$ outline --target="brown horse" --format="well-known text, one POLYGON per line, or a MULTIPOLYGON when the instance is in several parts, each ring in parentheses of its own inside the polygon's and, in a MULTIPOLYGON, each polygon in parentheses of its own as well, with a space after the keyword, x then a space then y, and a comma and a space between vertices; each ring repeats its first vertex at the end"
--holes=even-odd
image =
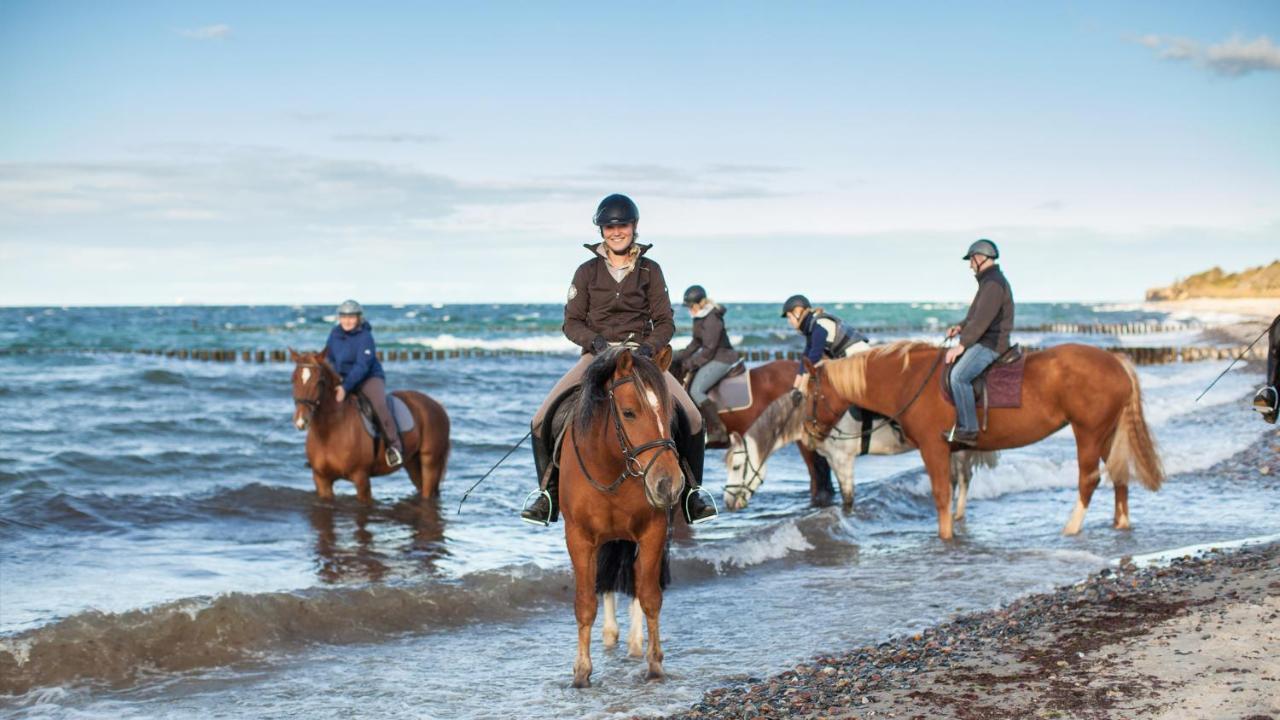
MULTIPOLYGON (((1099 464, 1104 458, 1115 492, 1114 528, 1129 529, 1128 482, 1134 472, 1146 489, 1156 491, 1163 482, 1163 469, 1143 415, 1141 392, 1135 371, 1128 361, 1093 346, 1067 344, 1027 355, 1020 408, 990 409, 987 428, 979 434, 977 450, 996 450, 1014 448, 1036 442, 1070 424, 1077 443, 1079 497, 1063 534, 1078 534, 1093 493, 1100 481, 1099 464)), ((807 424, 811 438, 823 438, 852 404, 897 419, 910 440, 918 446, 930 478, 940 538, 950 539, 953 533, 951 509, 950 444, 941 436, 955 423, 955 412, 936 388, 943 350, 929 344, 901 342, 811 368, 812 378, 807 389, 807 424)))
MULTIPOLYGON (((372 440, 363 427, 356 399, 349 395, 343 403, 338 404, 335 393, 342 380, 326 361, 322 352, 299 353, 290 349, 290 356, 296 364, 292 379, 295 410, 293 421, 297 429, 307 431, 306 451, 317 493, 323 499, 333 498, 333 482, 342 477, 355 484, 360 502, 372 502, 370 477, 390 474, 399 469, 386 465, 382 440, 372 440)), ((402 437, 405 449, 403 466, 423 498, 438 497, 440 483, 444 476, 449 450, 450 421, 444 407, 425 394, 412 391, 396 391, 395 395, 405 402, 414 418, 414 428, 402 437)))
MULTIPOLYGON (((719 416, 728 433, 743 435, 776 399, 790 392, 793 387, 798 362, 790 360, 776 360, 748 370, 753 404, 740 410, 719 412, 719 416)), ((812 506, 823 507, 832 504, 835 494, 832 478, 832 469, 828 461, 816 448, 812 449, 798 441, 796 446, 808 470, 810 478, 810 502, 812 506)), ((671 371, 676 378, 684 378, 684 369, 673 363, 671 371)), ((741 509, 733 505, 730 510, 741 509)))
MULTIPOLYGON (((575 611, 578 628, 578 652, 574 667, 574 688, 590 687, 590 640, 599 593, 624 592, 635 597, 648 622, 648 680, 664 677, 659 618, 666 581, 670 519, 685 484, 684 469, 673 436, 674 407, 662 377, 671 360, 669 346, 653 362, 626 349, 603 352, 586 370, 575 415, 565 431, 560 447, 561 474, 559 492, 567 545, 576 578, 575 611)), ((617 641, 616 622, 604 637, 607 646, 617 641)), ((639 641, 632 642, 632 655, 639 651, 639 641)), ((606 606, 612 621, 612 597, 606 606)), ((635 622, 632 637, 639 633, 635 622)))

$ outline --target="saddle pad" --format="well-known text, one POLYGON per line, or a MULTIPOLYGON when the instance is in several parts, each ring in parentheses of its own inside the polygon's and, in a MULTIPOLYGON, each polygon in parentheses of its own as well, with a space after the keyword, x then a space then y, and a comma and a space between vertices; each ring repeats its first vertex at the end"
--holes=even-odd
MULTIPOLYGON (((986 406, 992 408, 1021 408, 1021 392, 1026 358, 1025 354, 1013 363, 994 363, 975 380, 975 387, 985 383, 986 391, 988 396, 986 406)), ((949 389, 950 372, 941 372, 939 387, 948 404, 955 405, 949 389)), ((975 394, 979 410, 984 405, 981 396, 975 394)))
MULTIPOLYGON (((387 404, 393 417, 393 421, 401 435, 414 429, 415 424, 413 416, 408 407, 400 398, 389 392, 386 397, 387 404)), ((361 403, 361 419, 367 433, 372 437, 377 437, 377 433, 372 416, 372 409, 365 403, 361 403)))
POLYGON ((708 393, 708 397, 713 400, 721 413, 735 411, 749 408, 752 404, 752 397, 750 383, 750 371, 736 375, 724 378, 708 393))

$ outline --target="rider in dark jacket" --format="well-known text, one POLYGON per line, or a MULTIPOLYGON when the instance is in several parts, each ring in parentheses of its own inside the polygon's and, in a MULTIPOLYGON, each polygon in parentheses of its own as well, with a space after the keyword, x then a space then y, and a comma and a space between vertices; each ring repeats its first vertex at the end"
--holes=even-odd
POLYGON ((692 342, 674 356, 685 369, 693 373, 688 392, 701 413, 706 428, 708 444, 722 444, 728 441, 727 431, 719 417, 719 410, 707 394, 726 374, 738 360, 727 333, 724 321, 725 309, 708 298, 705 289, 699 285, 693 285, 684 292, 683 302, 693 319, 692 342))
POLYGON ((355 300, 347 300, 338 309, 339 322, 332 328, 325 347, 326 360, 342 378, 342 385, 337 391, 337 401, 343 402, 347 394, 358 393, 371 404, 388 445, 385 460, 393 468, 403 463, 403 446, 386 401, 385 375, 378 358, 370 324, 363 319, 363 309, 355 300))
POLYGON ((1276 316, 1269 329, 1269 348, 1267 361, 1266 380, 1267 385, 1260 389, 1254 397, 1254 408, 1262 414, 1264 421, 1275 424, 1280 410, 1280 316, 1276 316))
MULTIPOLYGON (((781 316, 787 319, 790 325, 806 338, 805 356, 813 365, 827 358, 842 358, 861 352, 869 348, 867 337, 846 324, 838 317, 827 313, 821 308, 813 308, 807 296, 797 294, 788 298, 784 304, 781 316)), ((806 379, 807 369, 804 363, 800 361, 794 387, 801 388, 806 379)))
MULTIPOLYGON (((565 336, 583 349, 579 361, 556 383, 533 417, 532 426, 534 461, 542 488, 530 495, 536 499, 520 513, 523 521, 544 526, 556 518, 558 503, 558 472, 551 461, 551 447, 542 436, 547 414, 564 394, 578 385, 596 355, 614 345, 634 346, 638 354, 651 358, 668 344, 674 332, 673 311, 660 265, 644 255, 651 246, 635 243, 639 214, 635 203, 625 195, 607 196, 597 208, 593 223, 598 226, 603 242, 585 246, 594 257, 577 268, 568 292, 563 329, 565 336)), ((664 373, 668 389, 688 420, 689 432, 676 438, 679 453, 691 470, 682 503, 689 523, 703 522, 716 516, 716 509, 702 498, 701 486, 705 435, 701 415, 679 382, 668 373, 664 373)))
POLYGON ((995 261, 999 256, 998 248, 991 240, 981 239, 971 244, 963 259, 968 261, 979 286, 965 319, 948 330, 948 338, 959 335, 958 343, 947 351, 945 363, 952 366, 950 379, 957 417, 956 425, 951 432, 943 432, 944 438, 954 445, 964 448, 974 447, 977 443, 978 429, 976 402, 969 384, 1010 347, 1010 335, 1014 322, 1014 303, 1011 288, 995 261))

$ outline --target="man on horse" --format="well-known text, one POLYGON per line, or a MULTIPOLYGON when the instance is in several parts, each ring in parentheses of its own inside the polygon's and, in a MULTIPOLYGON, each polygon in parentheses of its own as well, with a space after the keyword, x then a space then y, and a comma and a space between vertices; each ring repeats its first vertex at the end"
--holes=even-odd
POLYGON ((370 324, 364 320, 362 306, 354 300, 348 299, 338 307, 338 324, 333 327, 324 350, 328 362, 342 378, 342 385, 335 391, 338 403, 344 402, 348 394, 357 393, 368 401, 373 409, 387 446, 385 457, 388 466, 397 467, 403 463, 403 449, 400 437, 386 402, 385 374, 379 361, 370 324))
POLYGON ((723 319, 727 310, 711 300, 702 286, 694 285, 685 290, 683 303, 693 319, 692 340, 688 346, 676 354, 675 359, 694 375, 689 385, 689 394, 701 413, 707 435, 707 443, 712 445, 728 443, 728 435, 715 402, 708 397, 708 393, 729 371, 739 359, 730 342, 723 319))
POLYGON ((1259 389, 1254 399, 1254 408, 1261 413, 1266 422, 1274 424, 1280 411, 1280 316, 1276 316, 1269 328, 1269 347, 1267 363, 1266 379, 1267 385, 1259 389))
MULTIPOLYGON (((827 358, 843 358, 862 352, 870 347, 866 336, 845 324, 840 318, 827 313, 821 308, 813 308, 806 295, 796 294, 785 300, 781 315, 789 324, 806 338, 805 357, 814 365, 827 358)), ((801 360, 794 383, 795 389, 802 389, 807 379, 807 368, 801 360)))
POLYGON ((965 319, 948 330, 947 338, 959 336, 957 344, 946 352, 945 363, 952 366, 950 378, 957 420, 951 432, 943 432, 944 439, 956 446, 970 448, 976 446, 979 429, 975 397, 970 385, 979 375, 1010 347, 1010 335, 1014 322, 1014 303, 1011 288, 997 263, 999 252, 995 244, 986 238, 973 242, 964 257, 977 280, 978 288, 965 319))
MULTIPOLYGON (((534 502, 521 512, 523 521, 544 525, 554 520, 557 506, 558 474, 553 465, 554 448, 542 438, 545 417, 567 392, 580 385, 584 373, 597 354, 615 345, 633 346, 640 355, 651 358, 669 343, 675 328, 670 298, 661 267, 645 255, 651 246, 636 242, 639 216, 637 205, 625 195, 615 194, 602 199, 593 218, 603 242, 583 245, 593 257, 579 266, 568 289, 563 328, 565 336, 583 349, 579 361, 557 382, 532 419, 534 461, 542 487, 534 502)), ((704 522, 716 516, 716 509, 700 497, 705 435, 700 411, 671 373, 663 373, 670 392, 683 411, 690 430, 678 438, 679 453, 691 470, 682 504, 690 523, 704 522)))

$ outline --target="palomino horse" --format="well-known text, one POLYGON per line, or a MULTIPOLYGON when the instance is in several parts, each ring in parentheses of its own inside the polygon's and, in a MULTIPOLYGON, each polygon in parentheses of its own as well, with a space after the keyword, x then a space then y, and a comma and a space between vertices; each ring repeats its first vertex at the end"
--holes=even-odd
MULTIPOLYGON (((343 403, 338 404, 335 393, 342 380, 324 358, 323 352, 297 353, 291 349, 290 354, 296 365, 292 378, 295 411, 293 421, 298 430, 307 430, 306 451, 317 493, 323 499, 332 498, 334 481, 343 477, 355 484, 360 502, 372 502, 370 477, 391 474, 397 469, 386 464, 382 447, 368 436, 363 426, 356 400, 349 395, 343 403)), ((414 418, 414 428, 403 436, 405 470, 423 498, 437 497, 448 459, 450 422, 444 407, 425 394, 413 391, 396 391, 395 395, 405 402, 414 418)))
MULTIPOLYGON (((1009 449, 1036 442, 1070 424, 1077 444, 1079 498, 1063 533, 1072 536, 1080 530, 1093 493, 1100 480, 1099 463, 1104 459, 1115 490, 1114 528, 1129 529, 1128 482, 1134 472, 1146 489, 1156 491, 1163 482, 1163 469, 1143 415, 1141 392, 1135 370, 1127 360, 1090 345, 1067 344, 1026 355, 1021 408, 989 409, 988 426, 979 434, 977 450, 1009 449)), ((955 422, 955 412, 936 387, 943 349, 923 343, 900 342, 814 367, 808 391, 806 429, 813 438, 825 437, 851 404, 897 419, 909 439, 918 446, 930 478, 940 538, 951 539, 954 530, 951 512, 950 445, 942 436, 955 422)))
MULTIPOLYGON (((590 635, 597 611, 597 594, 618 591, 633 595, 646 618, 649 635, 647 656, 649 680, 664 677, 659 619, 667 573, 670 518, 685 485, 683 466, 673 436, 674 407, 662 377, 671 360, 669 346, 653 362, 626 349, 605 351, 587 368, 576 413, 565 432, 560 446, 561 472, 559 492, 567 545, 576 578, 575 611, 578 628, 578 652, 574 667, 573 687, 590 687, 590 635)), ((606 646, 618 641, 612 598, 606 595, 606 646)), ((631 654, 639 654, 638 618, 633 605, 631 654)))
MULTIPOLYGON (((777 398, 787 395, 792 390, 798 365, 796 361, 776 360, 753 368, 748 371, 752 400, 751 406, 740 410, 719 413, 720 418, 729 433, 744 433, 777 398)), ((821 445, 815 450, 797 441, 797 447, 810 475, 810 504, 818 507, 830 505, 835 493, 831 478, 831 467, 823 454, 821 445)), ((671 371, 676 378, 683 378, 683 369, 673 363, 671 371)), ((741 509, 730 506, 730 510, 741 509)))
MULTIPOLYGON (((744 509, 766 478, 768 457, 791 442, 802 442, 805 438, 803 403, 797 400, 801 395, 789 393, 771 403, 744 434, 733 432, 725 459, 728 475, 725 486, 724 502, 729 511, 744 509)), ((904 453, 917 449, 898 426, 870 413, 861 422, 846 412, 831 432, 818 446, 818 452, 828 459, 837 476, 845 511, 851 510, 854 502, 854 466, 858 455, 891 455, 904 453)), ((996 468, 999 454, 993 452, 961 451, 951 455, 951 475, 956 507, 954 515, 956 520, 963 519, 969 484, 976 467, 996 468)))

